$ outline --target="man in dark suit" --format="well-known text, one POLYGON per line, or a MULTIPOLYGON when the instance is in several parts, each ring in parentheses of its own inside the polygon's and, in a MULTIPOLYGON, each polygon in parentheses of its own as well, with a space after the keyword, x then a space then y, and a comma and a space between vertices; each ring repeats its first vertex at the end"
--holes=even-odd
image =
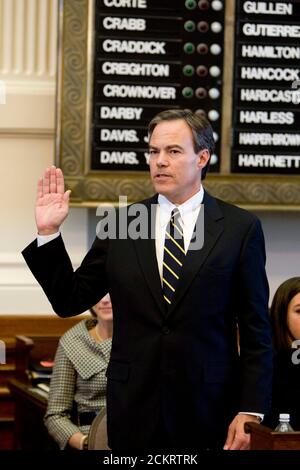
MULTIPOLYGON (((265 256, 264 239, 259 220, 254 215, 212 197, 204 191, 201 182, 205 175, 214 146, 211 126, 204 118, 185 110, 163 111, 150 122, 149 129, 150 173, 157 195, 139 204, 139 209, 144 213, 142 237, 132 236, 129 229, 127 236, 99 235, 79 268, 74 272, 58 229, 68 213, 69 190, 65 192, 62 171, 52 166, 39 181, 36 209, 36 219, 39 237, 22 252, 27 263, 48 297, 58 316, 69 316, 84 312, 109 290, 114 310, 114 330, 111 358, 107 372, 108 383, 107 394, 109 446, 114 450, 139 449, 204 449, 208 448, 245 449, 249 448, 249 437, 244 431, 245 421, 259 421, 269 408, 272 370, 272 353, 268 312, 268 286, 265 271, 265 256), (239 346, 237 339, 237 324, 239 328, 239 346), (203 247, 201 237, 202 231, 204 235, 203 247)), ((127 226, 134 222, 135 205, 120 210, 124 216, 117 218, 120 224, 127 218, 127 226)))

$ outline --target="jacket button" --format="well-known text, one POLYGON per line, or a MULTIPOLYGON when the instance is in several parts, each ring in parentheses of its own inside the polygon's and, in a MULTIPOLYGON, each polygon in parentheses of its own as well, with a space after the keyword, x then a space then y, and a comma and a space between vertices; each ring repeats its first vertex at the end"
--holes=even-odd
POLYGON ((165 325, 162 329, 163 334, 168 335, 170 333, 170 329, 166 326, 165 325))

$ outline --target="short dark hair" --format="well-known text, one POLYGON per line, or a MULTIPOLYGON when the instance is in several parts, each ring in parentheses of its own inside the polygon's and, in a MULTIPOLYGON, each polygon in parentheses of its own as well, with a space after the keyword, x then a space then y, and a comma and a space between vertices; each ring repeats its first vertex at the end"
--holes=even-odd
POLYGON ((289 279, 288 279, 279 286, 274 295, 270 310, 270 314, 273 337, 273 343, 275 352, 278 352, 283 349, 289 348, 291 340, 296 339, 292 337, 292 335, 288 327, 287 318, 288 306, 293 297, 299 293, 300 293, 300 277, 294 277, 289 279))
MULTIPOLYGON (((166 110, 159 113, 151 120, 148 126, 148 132, 149 140, 156 126, 163 121, 184 120, 190 128, 193 134, 194 150, 196 154, 202 150, 207 149, 211 156, 215 148, 215 144, 213 134, 213 130, 209 122, 203 114, 194 112, 188 109, 172 109, 170 110, 166 110)), ((204 181, 209 165, 209 159, 208 164, 202 169, 201 178, 204 181)))

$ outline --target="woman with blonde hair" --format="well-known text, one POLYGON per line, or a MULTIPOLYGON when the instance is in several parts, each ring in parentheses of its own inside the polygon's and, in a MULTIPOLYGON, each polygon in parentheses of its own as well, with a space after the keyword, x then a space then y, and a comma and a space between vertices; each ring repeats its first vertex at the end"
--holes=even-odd
POLYGON ((106 372, 111 350, 112 324, 112 307, 109 294, 106 294, 91 310, 93 318, 83 320, 66 332, 60 339, 56 355, 50 387, 48 406, 44 421, 49 433, 59 445, 60 449, 71 448, 81 450, 87 449, 87 438, 91 423, 97 415, 106 405, 106 372))

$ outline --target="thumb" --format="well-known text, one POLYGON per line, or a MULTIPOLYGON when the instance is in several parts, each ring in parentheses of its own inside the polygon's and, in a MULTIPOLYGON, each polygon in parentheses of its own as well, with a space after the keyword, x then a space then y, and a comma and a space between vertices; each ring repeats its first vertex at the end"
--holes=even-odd
POLYGON ((69 202, 71 191, 72 190, 68 190, 64 193, 63 197, 63 201, 68 204, 69 202))

